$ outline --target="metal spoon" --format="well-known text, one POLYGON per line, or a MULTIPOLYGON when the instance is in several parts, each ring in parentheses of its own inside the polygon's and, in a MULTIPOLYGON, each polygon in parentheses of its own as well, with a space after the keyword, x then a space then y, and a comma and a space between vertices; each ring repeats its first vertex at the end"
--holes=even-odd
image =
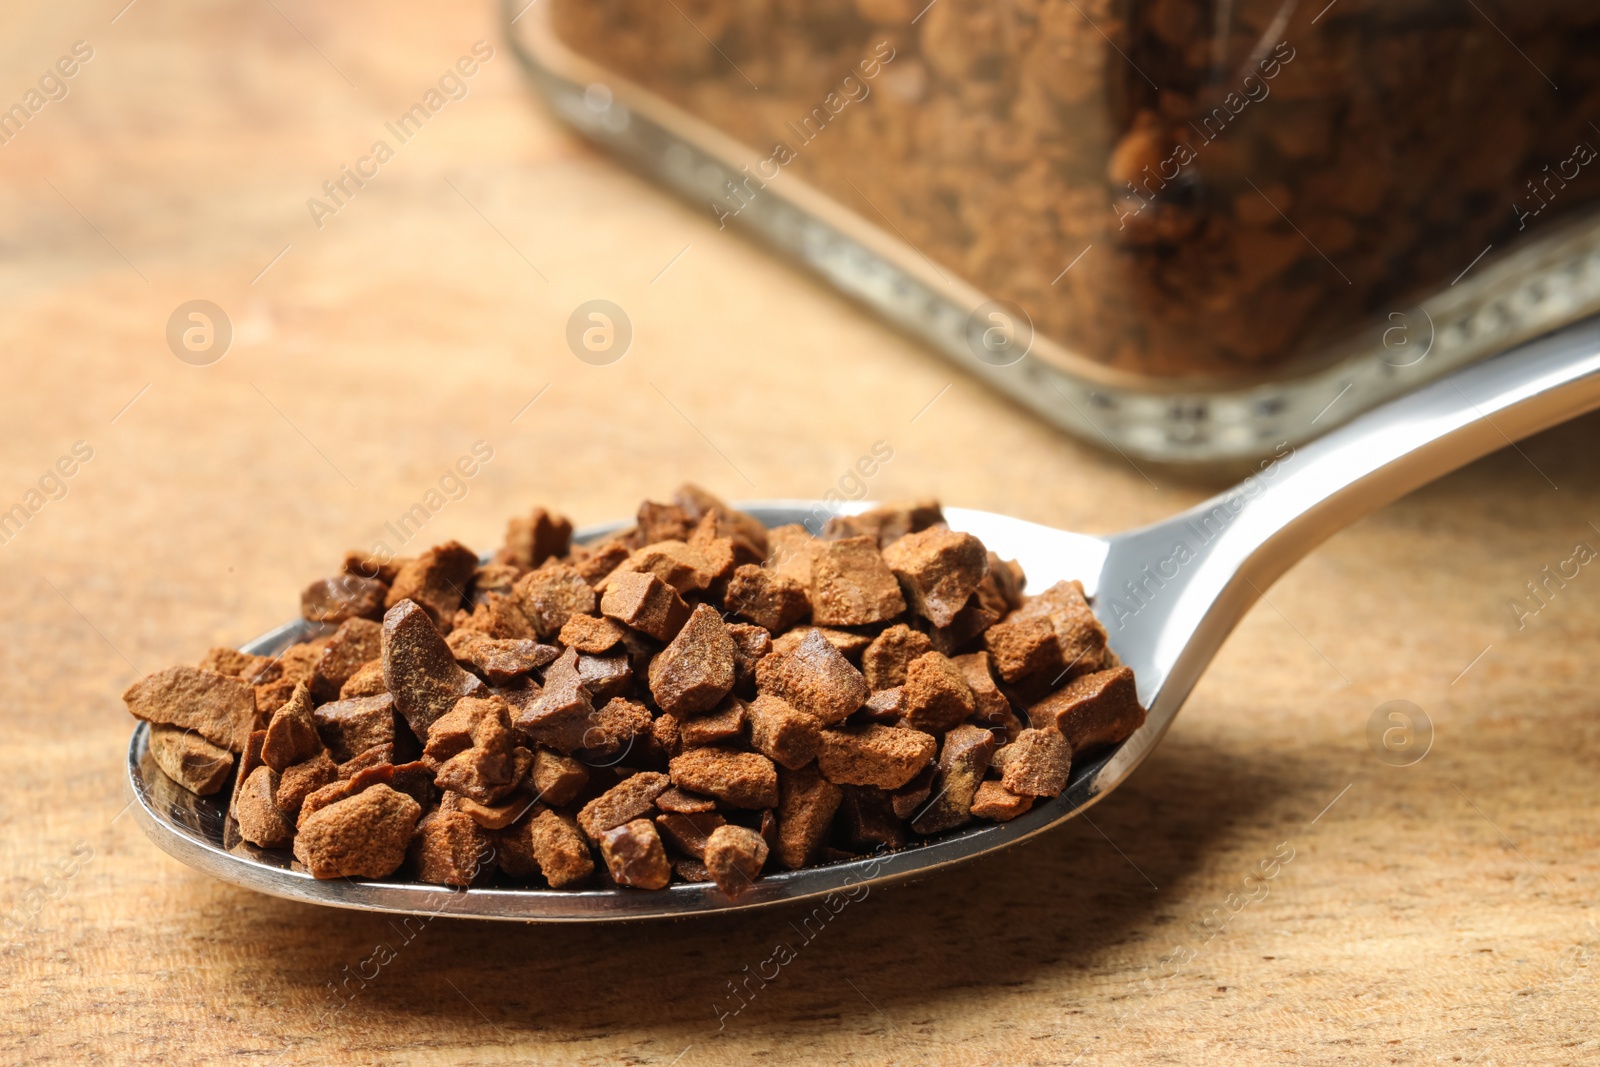
MULTIPOLYGON (((1198 678, 1235 624, 1276 577, 1335 531, 1419 486, 1510 443, 1600 406, 1600 320, 1589 320, 1461 371, 1366 414, 1311 444, 1281 453, 1235 488, 1163 523, 1103 538, 1065 532, 1007 516, 952 508, 945 511, 952 528, 971 532, 1003 557, 1019 559, 1035 592, 1061 579, 1081 579, 1110 635, 1110 646, 1136 673, 1141 701, 1150 710, 1146 724, 1117 749, 1075 768, 1064 794, 1005 824, 974 824, 919 846, 822 867, 766 875, 734 900, 710 884, 676 884, 660 892, 623 889, 572 891, 487 887, 462 890, 418 883, 315 879, 291 868, 288 852, 225 845, 225 796, 198 798, 169 781, 147 754, 147 726, 136 728, 127 758, 137 820, 160 847, 191 866, 227 881, 277 896, 346 908, 522 921, 595 921, 674 917, 746 909, 837 894, 855 899, 872 886, 920 876, 1023 841, 1071 818, 1121 784, 1161 739, 1198 678)), ((822 502, 783 501, 740 505, 771 526, 830 513, 822 502)), ((295 621, 246 644, 245 651, 271 655, 308 631, 308 624, 295 621)), ((584 532, 594 538, 621 527, 621 523, 584 532)))

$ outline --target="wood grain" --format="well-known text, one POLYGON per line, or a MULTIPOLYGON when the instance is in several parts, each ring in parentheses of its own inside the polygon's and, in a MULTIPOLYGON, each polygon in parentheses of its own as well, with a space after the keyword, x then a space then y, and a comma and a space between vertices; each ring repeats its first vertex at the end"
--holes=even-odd
POLYGON ((122 814, 128 721, 117 696, 137 674, 248 638, 293 614, 297 589, 414 504, 479 439, 495 457, 416 539, 493 544, 507 515, 541 501, 597 522, 689 477, 731 497, 821 496, 878 440, 894 449, 871 494, 922 495, 1097 532, 1169 515, 1205 493, 1070 442, 787 267, 587 150, 532 104, 484 6, 138 1, 23 3, 7 9, 5 104, 80 39, 96 50, 69 88, 1 149, 0 509, 17 502, 79 440, 95 454, 0 552, 2 766, 0 1048, 9 1062, 743 1065, 754 1062, 1010 1064, 1221 1062, 1594 1062, 1599 735, 1594 681, 1600 574, 1586 567, 1519 630, 1507 603, 1581 541, 1600 545, 1600 420, 1588 418, 1486 459, 1339 534, 1272 588, 1231 639, 1163 745, 1128 786, 1086 818, 1014 853, 856 902, 826 922, 782 910, 726 920, 598 929, 397 922, 271 900, 208 880, 159 853, 122 814), (494 57, 319 230, 306 205, 480 39, 494 57), (579 363, 562 341, 572 308, 598 296, 625 306, 637 332, 627 357, 607 368, 579 363), (1392 698, 1416 701, 1436 725, 1432 752, 1410 768, 1381 764, 1365 739, 1373 709, 1392 698), (163 336, 172 309, 198 297, 224 307, 236 333, 225 359, 199 368, 173 358, 163 336), (348 998, 333 992, 383 945, 392 958, 348 998), (772 979, 731 996, 784 943, 795 955, 772 979), (1292 852, 1248 900, 1243 876, 1292 852))

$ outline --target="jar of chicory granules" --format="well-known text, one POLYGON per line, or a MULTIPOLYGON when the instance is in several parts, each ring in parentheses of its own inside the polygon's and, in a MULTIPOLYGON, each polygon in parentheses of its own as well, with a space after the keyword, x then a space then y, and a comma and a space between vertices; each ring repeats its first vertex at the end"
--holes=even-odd
POLYGON ((1600 309, 1600 222, 1586 210, 1600 190, 1600 6, 1576 0, 1523 4, 1396 0, 816 0, 549 0, 511 22, 515 45, 560 115, 703 206, 714 225, 749 229, 1062 426, 1133 456, 1185 464, 1238 461, 1314 435, 1423 380, 1600 309))

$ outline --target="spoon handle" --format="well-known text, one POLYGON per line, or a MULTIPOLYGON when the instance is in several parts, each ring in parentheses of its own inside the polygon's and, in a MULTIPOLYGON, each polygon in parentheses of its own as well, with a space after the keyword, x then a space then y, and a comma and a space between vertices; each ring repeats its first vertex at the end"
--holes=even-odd
MULTIPOLYGON (((1114 538, 1100 579, 1097 608, 1119 652, 1141 675, 1141 697, 1170 719, 1233 626, 1277 577, 1333 533, 1414 489, 1520 439, 1600 407, 1600 319, 1591 319, 1459 371, 1366 413, 1317 440, 1297 448, 1283 447, 1275 458, 1234 488, 1162 523, 1114 538)), ((1547 474, 1524 454, 1530 480, 1556 487, 1547 474)))

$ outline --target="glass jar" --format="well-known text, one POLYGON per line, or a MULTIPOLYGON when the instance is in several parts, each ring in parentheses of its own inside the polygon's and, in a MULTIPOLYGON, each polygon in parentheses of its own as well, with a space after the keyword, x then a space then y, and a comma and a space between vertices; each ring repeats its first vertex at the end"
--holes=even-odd
POLYGON ((1521 5, 1419 0, 1070 0, 771 0, 508 0, 513 43, 560 116, 701 205, 716 226, 749 229, 1063 427, 1139 459, 1227 465, 1309 437, 1443 372, 1600 309, 1600 217, 1585 210, 1600 194, 1600 5, 1568 0, 1521 5))

